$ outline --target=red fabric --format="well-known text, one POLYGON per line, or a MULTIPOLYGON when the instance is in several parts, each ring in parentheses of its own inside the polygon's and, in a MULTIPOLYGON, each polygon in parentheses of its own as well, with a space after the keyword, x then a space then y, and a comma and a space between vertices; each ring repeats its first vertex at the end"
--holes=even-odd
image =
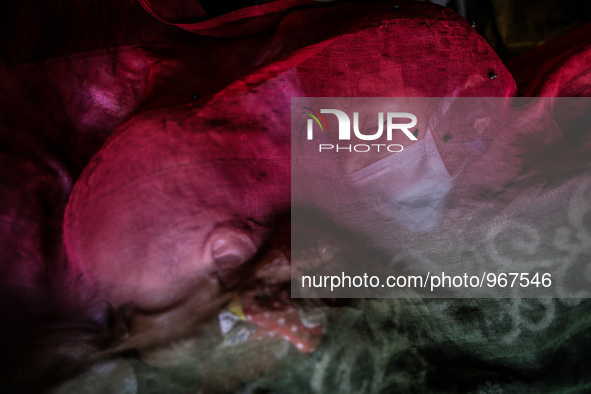
POLYGON ((290 57, 261 69, 236 82, 231 88, 219 94, 231 95, 241 91, 248 91, 252 86, 284 73, 299 80, 302 95, 316 97, 349 97, 416 96, 433 97, 456 96, 478 96, 483 97, 512 96, 516 89, 513 79, 495 53, 467 22, 451 11, 431 4, 414 3, 398 8, 387 5, 375 6, 375 12, 362 19, 353 19, 356 23, 343 33, 293 53, 290 57))
POLYGON ((150 0, 139 0, 143 7, 153 16, 160 21, 194 33, 211 36, 222 37, 238 37, 268 30, 274 27, 285 14, 300 6, 320 6, 320 4, 311 0, 280 0, 267 2, 259 5, 250 6, 227 13, 220 16, 211 18, 198 2, 192 2, 185 4, 180 2, 166 3, 150 0), (182 22, 186 20, 197 20, 197 22, 182 22))
POLYGON ((591 96, 591 24, 587 24, 559 38, 537 48, 507 63, 508 68, 516 80, 519 87, 518 95, 522 96, 541 97, 586 97, 591 96))
MULTIPOLYGON (((507 66, 516 79, 519 88, 517 93, 521 96, 542 97, 591 97, 591 24, 587 24, 559 38, 528 52, 517 58, 507 62, 507 66)), ((581 125, 588 121, 589 115, 583 105, 555 106, 553 108, 553 116, 563 126, 565 138, 574 146, 579 146, 582 152, 588 152, 589 142, 586 133, 582 132, 581 125)))
POLYGON ((148 13, 161 22, 171 24, 175 24, 182 21, 191 19, 200 20, 206 19, 208 15, 199 2, 191 0, 187 1, 176 1, 172 2, 148 0, 138 0, 141 5, 148 13))

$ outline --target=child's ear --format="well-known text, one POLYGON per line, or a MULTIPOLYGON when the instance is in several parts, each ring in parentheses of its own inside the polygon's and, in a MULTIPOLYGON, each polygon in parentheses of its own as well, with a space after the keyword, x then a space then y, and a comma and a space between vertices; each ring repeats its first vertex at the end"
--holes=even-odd
POLYGON ((233 285, 238 278, 234 278, 236 273, 241 272, 240 268, 256 254, 257 250, 256 246, 251 236, 245 231, 237 228, 227 227, 223 227, 214 230, 209 237, 209 247, 214 266, 222 287, 227 288, 233 285))

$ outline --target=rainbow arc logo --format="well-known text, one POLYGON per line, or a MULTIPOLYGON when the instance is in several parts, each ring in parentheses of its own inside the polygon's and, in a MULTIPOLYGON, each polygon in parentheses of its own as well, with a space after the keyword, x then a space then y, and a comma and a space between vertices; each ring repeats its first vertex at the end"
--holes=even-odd
POLYGON ((328 132, 328 127, 326 122, 323 116, 319 113, 315 111, 308 107, 301 107, 304 109, 309 111, 311 112, 302 112, 307 115, 308 115, 314 119, 317 123, 322 131, 324 131, 324 128, 322 124, 319 119, 320 118, 324 124, 325 127, 328 132))

